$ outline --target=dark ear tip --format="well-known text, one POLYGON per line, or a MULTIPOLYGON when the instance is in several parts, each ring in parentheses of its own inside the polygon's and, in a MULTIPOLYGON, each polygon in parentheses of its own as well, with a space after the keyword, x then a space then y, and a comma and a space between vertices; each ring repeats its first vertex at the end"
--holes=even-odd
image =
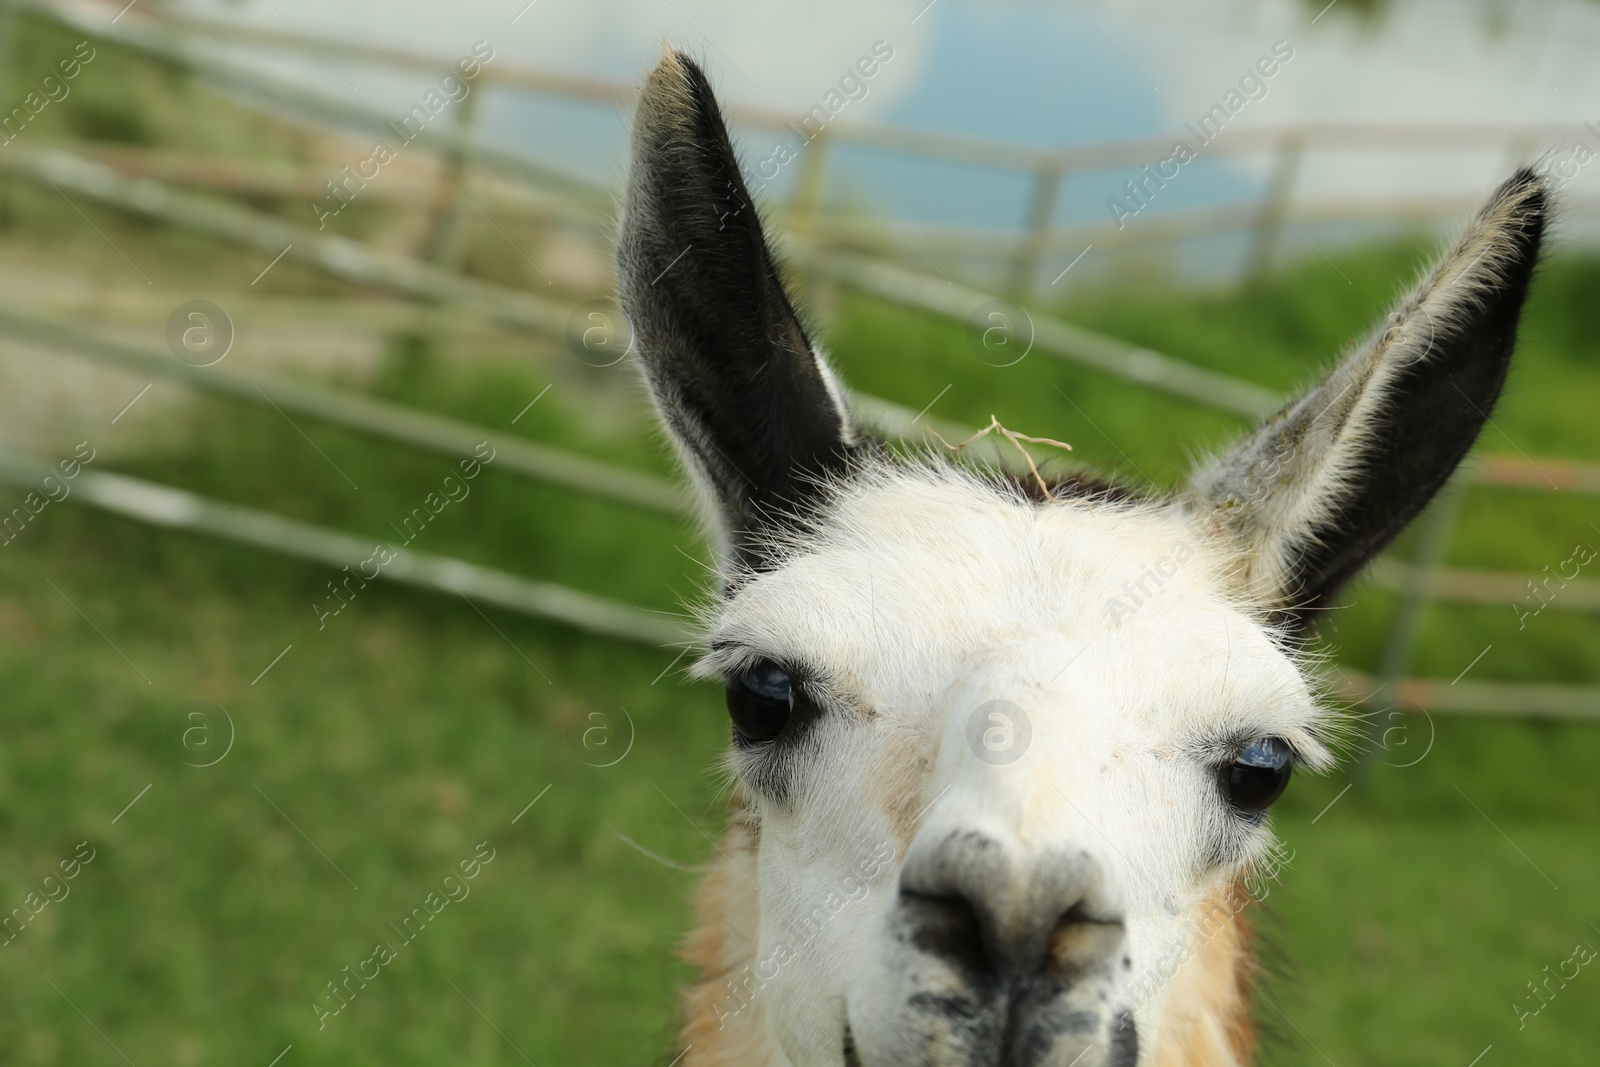
POLYGON ((669 48, 646 80, 640 102, 640 111, 658 115, 668 113, 690 114, 700 108, 710 92, 709 80, 696 60, 685 51, 669 48))
POLYGON ((1484 213, 1488 217, 1499 219, 1511 216, 1521 223, 1524 229, 1540 230, 1551 209, 1553 197, 1552 185, 1548 176, 1541 168, 1524 167, 1519 169, 1497 189, 1484 213))
POLYGON ((703 79, 704 75, 695 60, 686 51, 668 47, 647 80, 647 91, 652 88, 687 87, 696 76, 703 79))
MULTIPOLYGON (((1537 265, 1546 226, 1554 205, 1553 184, 1548 174, 1538 166, 1520 168, 1497 188, 1469 225, 1455 247, 1463 262, 1470 260, 1465 268, 1483 284, 1505 292, 1525 290, 1537 265)), ((1520 308, 1520 294, 1515 305, 1520 308)))
POLYGON ((1536 185, 1543 185, 1546 180, 1540 168, 1531 165, 1521 167, 1508 179, 1502 185, 1502 190, 1520 189, 1536 185))

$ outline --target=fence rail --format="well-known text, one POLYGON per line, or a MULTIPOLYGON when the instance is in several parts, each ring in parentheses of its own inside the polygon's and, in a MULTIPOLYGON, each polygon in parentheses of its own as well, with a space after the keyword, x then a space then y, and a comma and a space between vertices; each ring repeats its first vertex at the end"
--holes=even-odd
MULTIPOLYGON (((1432 712, 1477 715, 1504 715, 1509 712, 1535 716, 1600 720, 1600 687, 1561 686, 1538 683, 1475 682, 1404 678, 1387 690, 1379 680, 1344 668, 1328 672, 1333 695, 1352 704, 1382 703, 1382 711, 1396 710, 1409 713, 1432 712)), ((1379 735, 1387 724, 1374 719, 1379 735)))
POLYGON ((479 442, 494 447, 498 468, 637 507, 681 515, 691 514, 692 504, 687 493, 667 481, 476 426, 353 393, 259 375, 247 375, 181 362, 168 353, 114 341, 65 323, 34 316, 0 305, 0 333, 60 349, 121 369, 180 382, 189 388, 289 413, 303 415, 414 448, 457 458, 471 456, 479 442))
MULTIPOLYGON (((188 492, 113 473, 79 471, 70 498, 149 524, 196 532, 341 569, 371 562, 378 540, 330 530, 272 514, 216 502, 188 492)), ((473 598, 501 608, 615 638, 655 645, 690 641, 691 630, 663 614, 609 600, 553 583, 535 581, 458 560, 398 548, 377 572, 387 579, 436 592, 456 594, 471 603, 473 598)), ((52 465, 26 456, 0 454, 0 480, 16 485, 35 485, 55 471, 52 465)))
MULTIPOLYGON (((1109 224, 1059 226, 1055 219, 1066 183, 1083 174, 1140 167, 1171 152, 1171 134, 1081 145, 1049 146, 831 118, 802 146, 799 181, 785 212, 789 227, 805 237, 824 235, 880 255, 893 249, 894 236, 847 212, 826 211, 830 158, 840 146, 910 159, 1022 174, 1032 188, 1013 230, 898 225, 925 254, 1008 260, 1011 295, 1030 295, 1043 262, 1054 256, 1075 255, 1086 243, 1113 250, 1236 232, 1250 234, 1245 274, 1256 277, 1271 267, 1283 225, 1337 222, 1439 223, 1459 217, 1458 196, 1302 200, 1297 192, 1304 156, 1319 152, 1496 153, 1515 163, 1542 146, 1582 142, 1600 149, 1600 135, 1581 124, 1482 122, 1447 124, 1314 123, 1290 128, 1232 127, 1204 147, 1208 159, 1267 160, 1268 195, 1189 211, 1162 211, 1130 228, 1109 224)), ((308 57, 338 56, 398 71, 435 73, 449 66, 446 60, 396 47, 366 44, 136 7, 115 24, 107 24, 104 5, 75 0, 0 0, 0 8, 33 12, 189 70, 253 105, 281 109, 304 121, 366 133, 382 129, 387 117, 231 61, 219 54, 218 45, 250 45, 308 57)), ((575 218, 609 219, 614 195, 595 181, 526 156, 485 145, 468 117, 452 126, 427 127, 419 137, 431 149, 527 182, 575 218)), ((537 70, 500 61, 484 67, 476 79, 484 86, 612 109, 632 107, 635 85, 537 70)), ((804 116, 786 111, 734 103, 729 112, 744 129, 789 133, 804 116)), ((1600 200, 1568 200, 1568 216, 1600 217, 1600 200)))

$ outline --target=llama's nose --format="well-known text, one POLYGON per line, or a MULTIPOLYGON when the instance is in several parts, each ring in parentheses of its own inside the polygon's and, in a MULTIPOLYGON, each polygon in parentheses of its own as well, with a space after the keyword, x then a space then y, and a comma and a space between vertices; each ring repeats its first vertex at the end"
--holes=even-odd
POLYGON ((1041 973, 1069 986, 1090 973, 1108 970, 1124 950, 1124 921, 1108 892, 1104 867, 1087 851, 1058 851, 1025 859, 1014 854, 994 838, 977 831, 954 831, 933 847, 912 848, 901 873, 899 909, 900 928, 916 948, 961 972, 969 982, 1013 981, 1041 973))

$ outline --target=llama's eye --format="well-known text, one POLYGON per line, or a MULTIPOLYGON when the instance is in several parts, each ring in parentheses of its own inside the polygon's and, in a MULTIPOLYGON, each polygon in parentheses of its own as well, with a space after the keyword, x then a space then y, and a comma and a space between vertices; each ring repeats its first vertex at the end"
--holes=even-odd
POLYGON ((1252 741, 1224 770, 1223 778, 1230 804, 1242 814, 1259 815, 1267 810, 1285 790, 1291 775, 1291 753, 1286 743, 1280 739, 1269 737, 1252 741))
POLYGON ((726 692, 727 706, 735 729, 744 741, 754 743, 767 742, 776 738, 795 711, 797 701, 803 698, 788 673, 771 661, 761 661, 738 674, 729 681, 726 692))

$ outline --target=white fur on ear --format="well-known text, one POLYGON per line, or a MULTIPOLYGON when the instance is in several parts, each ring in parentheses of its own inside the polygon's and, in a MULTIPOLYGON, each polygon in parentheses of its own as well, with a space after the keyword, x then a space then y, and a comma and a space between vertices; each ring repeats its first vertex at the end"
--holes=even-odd
POLYGON ((1231 535, 1241 553, 1244 591, 1263 605, 1284 609, 1320 604, 1404 526, 1440 488, 1471 445, 1498 396, 1513 349, 1518 316, 1537 256, 1550 195, 1545 178, 1526 169, 1507 181, 1426 276, 1371 335, 1320 382, 1229 450, 1198 467, 1182 500, 1231 535))

